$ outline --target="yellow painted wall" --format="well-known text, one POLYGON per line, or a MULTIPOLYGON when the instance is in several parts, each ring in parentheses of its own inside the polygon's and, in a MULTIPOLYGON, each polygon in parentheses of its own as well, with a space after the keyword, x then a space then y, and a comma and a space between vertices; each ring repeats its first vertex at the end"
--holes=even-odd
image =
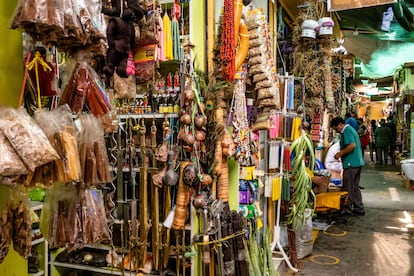
POLYGON ((22 36, 20 31, 12 30, 8 29, 8 24, 13 14, 17 1, 17 0, 0 1, 0 36, 1 40, 0 47, 0 105, 4 105, 17 107, 18 105, 19 98, 24 71, 23 68, 24 63, 22 56, 22 36))
POLYGON ((385 117, 382 112, 383 108, 386 107, 387 103, 384 101, 373 101, 375 102, 370 102, 366 105, 362 107, 358 110, 358 116, 359 118, 365 116, 367 106, 371 107, 370 108, 370 114, 369 119, 372 120, 374 119, 375 120, 378 122, 381 118, 385 118, 385 117))
MULTIPOLYGON (((18 105, 19 97, 23 75, 22 47, 21 32, 8 29, 8 23, 13 13, 17 0, 0 1, 0 36, 1 40, 0 47, 0 105, 4 105, 17 107, 18 105)), ((11 249, 2 264, 0 264, 0 275, 16 276, 27 275, 27 261, 20 257, 16 252, 11 249)), ((3 205, 6 199, 8 194, 5 187, 0 187, 0 205, 3 205)))

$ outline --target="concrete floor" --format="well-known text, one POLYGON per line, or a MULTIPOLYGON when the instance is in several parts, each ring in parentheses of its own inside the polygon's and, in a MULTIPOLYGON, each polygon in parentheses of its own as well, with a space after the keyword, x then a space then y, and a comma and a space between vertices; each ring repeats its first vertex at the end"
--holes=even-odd
POLYGON ((300 261, 300 272, 294 273, 283 263, 279 270, 281 275, 323 275, 336 276, 342 275, 346 276, 375 275, 394 276, 414 275, 414 191, 406 189, 403 185, 399 166, 376 166, 372 164, 368 164, 363 168, 360 185, 364 187, 362 194, 366 212, 365 216, 348 216, 346 222, 337 222, 326 231, 329 233, 319 232, 313 247, 312 255, 300 261))

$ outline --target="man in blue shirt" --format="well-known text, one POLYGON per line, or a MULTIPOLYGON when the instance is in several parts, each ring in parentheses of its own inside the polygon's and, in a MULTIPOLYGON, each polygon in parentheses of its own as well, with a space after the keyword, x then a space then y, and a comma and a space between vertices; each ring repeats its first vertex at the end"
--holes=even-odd
POLYGON ((347 124, 351 126, 357 131, 358 131, 359 125, 357 120, 353 117, 351 113, 350 114, 349 112, 345 114, 345 124, 347 124))
POLYGON ((341 158, 344 171, 343 172, 343 189, 348 192, 348 203, 344 211, 348 213, 353 213, 359 215, 365 215, 364 205, 363 205, 361 192, 359 186, 361 170, 365 163, 362 154, 359 136, 356 130, 345 122, 345 120, 341 117, 336 117, 332 119, 330 126, 337 132, 341 134, 340 147, 340 151, 333 156, 337 159, 341 158))

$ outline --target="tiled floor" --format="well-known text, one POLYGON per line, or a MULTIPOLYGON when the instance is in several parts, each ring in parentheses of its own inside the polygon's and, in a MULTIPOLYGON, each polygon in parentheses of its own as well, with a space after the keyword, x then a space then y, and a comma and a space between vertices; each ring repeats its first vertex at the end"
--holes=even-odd
POLYGON ((384 165, 380 166, 367 162, 367 166, 363 169, 361 178, 362 194, 366 212, 365 216, 349 216, 346 223, 336 223, 326 231, 320 231, 313 247, 312 255, 300 261, 301 270, 297 273, 292 273, 283 263, 280 267, 281 275, 342 275, 352 276, 367 275, 394 276, 414 275, 414 191, 406 189, 403 185, 399 166, 384 165))

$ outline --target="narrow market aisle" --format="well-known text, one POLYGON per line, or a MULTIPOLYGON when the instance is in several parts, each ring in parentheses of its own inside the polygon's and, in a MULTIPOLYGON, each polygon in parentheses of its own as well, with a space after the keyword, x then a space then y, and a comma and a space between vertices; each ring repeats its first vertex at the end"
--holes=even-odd
MULTIPOLYGON (((314 244, 312 256, 307 257, 301 261, 302 268, 300 272, 295 275, 341 275, 354 276, 367 275, 394 276, 414 275, 414 192, 405 188, 402 183, 399 166, 377 166, 370 164, 363 168, 361 181, 362 193, 366 211, 365 216, 348 215, 346 223, 337 223, 330 227, 327 232, 319 231, 318 236, 314 244)), ((293 273, 286 273, 282 272, 281 275, 294 275, 293 273)))

